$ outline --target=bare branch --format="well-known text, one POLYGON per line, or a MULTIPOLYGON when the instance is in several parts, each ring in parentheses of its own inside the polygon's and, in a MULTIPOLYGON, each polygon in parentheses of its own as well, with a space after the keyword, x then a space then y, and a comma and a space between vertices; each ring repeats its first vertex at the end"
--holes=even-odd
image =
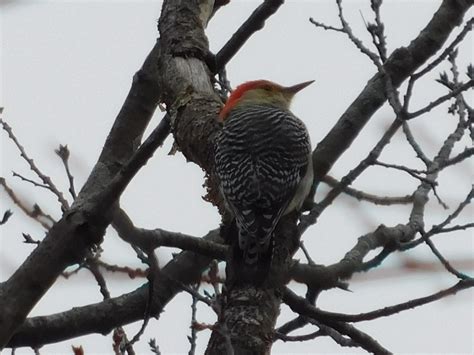
POLYGON ((385 36, 384 31, 384 25, 381 19, 380 10, 382 4, 382 0, 371 0, 371 8, 375 15, 375 25, 369 24, 366 26, 373 39, 373 42, 377 49, 382 63, 386 62, 387 58, 387 45, 385 36))
MULTIPOLYGON (((0 347, 5 346, 16 330, 24 321, 32 308, 51 286, 67 266, 83 260, 86 251, 95 243, 100 243, 107 225, 107 220, 104 216, 110 208, 103 205, 94 212, 94 198, 100 197, 100 193, 136 149, 136 143, 143 133, 152 115, 161 92, 156 80, 156 61, 159 54, 159 45, 156 45, 145 62, 142 69, 136 75, 130 91, 105 143, 98 162, 78 196, 72 208, 49 232, 42 242, 30 255, 10 278, 0 285, 0 308, 3 312, 0 322, 0 347)), ((63 330, 57 334, 65 334, 63 330)))
POLYGON ((411 113, 408 113, 408 119, 412 119, 430 111, 434 108, 447 101, 474 86, 474 80, 471 80, 459 86, 454 89, 449 93, 440 97, 427 105, 423 108, 411 113))
MULTIPOLYGON (((368 83, 359 95, 343 114, 333 128, 317 146, 313 153, 313 164, 316 184, 330 169, 334 163, 351 144, 355 138, 372 116, 382 105, 386 100, 385 90, 387 85, 386 80, 382 74, 378 73, 368 81, 368 83)), ((451 0, 444 0, 439 8, 425 28, 420 32, 419 36, 412 41, 409 46, 396 49, 390 56, 384 66, 387 76, 391 79, 393 87, 397 87, 408 77, 441 48, 454 28, 461 23, 464 13, 471 7, 471 3, 458 3, 454 6, 451 0)))
POLYGON ((311 257, 302 240, 300 240, 300 248, 303 252, 306 258, 309 265, 315 265, 315 263, 311 257))
POLYGON ((362 348, 371 353, 379 355, 391 355, 392 353, 381 345, 373 338, 367 334, 356 328, 353 325, 342 322, 323 322, 327 325, 339 332, 340 334, 345 335, 351 339, 356 345, 362 348))
POLYGON ((146 277, 148 271, 140 268, 133 268, 126 266, 113 265, 105 262, 103 260, 97 259, 99 260, 96 260, 97 265, 104 269, 105 271, 115 273, 115 272, 127 274, 128 277, 132 279, 139 277, 146 277))
POLYGON ((70 171, 69 164, 70 151, 69 150, 67 145, 59 145, 59 148, 55 150, 55 152, 60 158, 62 162, 65 169, 66 173, 69 183, 69 191, 73 199, 75 200, 77 196, 74 185, 74 178, 70 171))
MULTIPOLYGON (((193 325, 193 324, 197 322, 197 317, 196 319, 197 311, 197 306, 198 298, 193 295, 192 294, 191 313, 191 327, 190 325, 191 332, 191 336, 188 336, 188 340, 190 343, 190 349, 188 353, 188 355, 195 355, 196 347, 197 335, 197 331, 193 325)), ((192 289, 197 292, 198 292, 199 287, 199 283, 195 284, 197 285, 192 286, 192 289)))
POLYGON ((390 140, 395 134, 402 124, 402 120, 396 119, 391 125, 365 159, 364 159, 344 177, 343 177, 338 185, 330 191, 322 201, 316 204, 314 204, 309 214, 300 218, 300 224, 297 226, 301 235, 311 224, 316 223, 317 219, 322 212, 342 193, 344 189, 352 183, 363 171, 374 163, 380 155, 383 149, 389 144, 390 140))
MULTIPOLYGON (((343 192, 350 196, 355 198, 360 201, 364 201, 373 203, 377 205, 387 206, 397 204, 411 204, 414 198, 410 195, 394 197, 384 196, 379 196, 371 194, 347 186, 343 188, 343 192)), ((327 175, 321 180, 333 188, 342 183, 331 176, 327 175)))
POLYGON ((453 267, 448 261, 440 252, 436 247, 432 241, 426 235, 426 233, 422 232, 421 233, 422 237, 427 245, 428 245, 433 253, 439 260, 448 272, 452 273, 454 275, 458 278, 462 280, 470 279, 474 279, 473 278, 465 274, 460 272, 453 267))
POLYGON ((461 225, 457 225, 452 227, 444 228, 443 228, 436 232, 436 234, 445 233, 456 231, 469 229, 474 227, 474 223, 466 223, 468 224, 461 225))
POLYGON ((49 190, 50 189, 49 186, 39 183, 33 180, 29 179, 14 171, 12 171, 12 175, 13 177, 17 177, 24 181, 32 184, 33 186, 38 187, 44 188, 49 190))
POLYGON ((429 72, 442 62, 448 55, 454 51, 456 47, 464 38, 471 29, 474 21, 474 18, 471 18, 465 25, 463 29, 451 44, 447 46, 445 50, 434 60, 430 63, 423 69, 416 73, 411 76, 408 84, 406 92, 404 98, 404 104, 403 106, 405 111, 408 111, 408 108, 414 85, 417 80, 429 72))
POLYGON ((311 23, 317 27, 323 28, 324 30, 328 30, 337 32, 341 32, 344 33, 344 29, 342 28, 337 28, 333 26, 322 23, 315 20, 311 17, 310 16, 309 20, 311 23))
MULTIPOLYGON (((414 137, 407 121, 404 121, 402 126, 403 130, 408 142, 415 152, 417 156, 420 160, 422 160, 426 167, 432 164, 431 160, 426 156, 420 147, 418 143, 414 137)), ((405 101, 406 103, 406 98, 405 101)))
POLYGON ((155 288, 155 283, 160 272, 159 268, 158 261, 155 254, 153 249, 149 249, 147 253, 149 267, 150 265, 148 276, 149 285, 148 288, 148 295, 142 324, 138 332, 133 336, 131 340, 124 344, 124 348, 128 348, 137 342, 143 334, 149 322, 150 318, 152 314, 152 309, 153 295, 155 288))
POLYGON ((441 223, 432 227, 432 229, 426 234, 429 236, 436 233, 436 231, 441 229, 443 228, 454 220, 461 212, 466 206, 470 204, 471 201, 474 197, 474 186, 473 184, 470 191, 467 195, 464 201, 461 202, 458 207, 454 210, 452 214, 451 214, 441 223))
POLYGON ((326 335, 320 330, 316 331, 308 334, 295 336, 289 336, 282 333, 276 332, 275 331, 275 335, 276 339, 281 340, 285 342, 301 342, 311 340, 321 336, 322 336, 326 335))
POLYGON ((13 132, 12 128, 4 121, 0 117, 0 123, 5 131, 6 131, 9 137, 14 143, 18 149, 22 158, 27 162, 30 168, 43 182, 48 188, 57 198, 61 205, 63 210, 67 210, 69 207, 69 203, 65 199, 62 193, 57 188, 53 182, 50 177, 42 173, 31 158, 27 154, 23 146, 21 145, 13 132))
POLYGON ((391 164, 384 163, 379 161, 376 161, 372 164, 388 168, 390 168, 406 172, 407 173, 411 176, 421 181, 429 184, 433 186, 437 186, 437 183, 421 176, 418 174, 426 174, 426 172, 414 169, 409 168, 401 165, 391 164))
MULTIPOLYGON (((458 226, 451 228, 444 228, 454 220, 471 201, 474 196, 474 185, 470 191, 467 195, 464 201, 462 201, 459 205, 444 221, 439 224, 433 226, 429 231, 425 233, 425 238, 429 238, 435 234, 444 233, 467 228, 470 228, 470 224, 463 226, 458 226)), ((424 238, 419 238, 419 239, 411 241, 407 243, 403 243, 399 246, 399 250, 403 251, 414 248, 424 242, 424 238)))
POLYGON ((379 70, 382 69, 382 64, 379 57, 373 52, 364 45, 361 40, 354 35, 350 26, 344 17, 343 13, 342 0, 336 0, 339 12, 339 16, 343 31, 358 49, 364 54, 370 58, 370 59, 379 70))
POLYGON ((214 73, 218 72, 225 67, 225 66, 253 34, 263 28, 266 20, 274 14, 284 2, 283 0, 264 0, 262 4, 257 8, 232 36, 230 39, 221 49, 216 55, 214 73))
MULTIPOLYGON (((129 293, 98 303, 74 308, 57 314, 28 318, 12 338, 7 346, 11 347, 43 345, 60 341, 83 335, 94 333, 106 334, 117 327, 142 319, 145 311, 148 292, 148 286, 144 285, 129 293)), ((179 254, 162 269, 161 273, 168 277, 160 277, 156 280, 154 293, 155 297, 151 306, 152 314, 159 314, 170 300, 178 293, 182 291, 181 287, 171 280, 176 280, 184 284, 190 284, 199 282, 202 273, 209 265, 211 258, 187 251, 179 254)), ((203 239, 215 242, 222 242, 218 231, 210 231, 203 239)))
MULTIPOLYGON (((18 198, 13 190, 7 185, 6 180, 2 177, 0 177, 0 185, 2 185, 8 195, 14 204, 18 206, 27 216, 38 222, 41 226, 47 230, 51 229, 51 225, 41 220, 39 217, 45 217, 50 220, 51 220, 49 215, 43 213, 40 207, 36 203, 31 210, 18 198)), ((54 220, 51 221, 54 223, 54 220)))
POLYGON ((361 272, 365 272, 373 268, 380 266, 387 256, 391 254, 395 249, 395 247, 391 246, 384 246, 381 252, 371 259, 365 262, 363 262, 359 269, 360 269, 361 272))
POLYGON ((301 315, 304 319, 309 318, 314 318, 310 322, 318 326, 321 330, 326 332, 332 339, 342 346, 349 346, 351 347, 358 346, 374 354, 391 354, 389 351, 379 344, 376 340, 347 323, 325 319, 321 319, 322 317, 313 316, 311 311, 318 310, 304 299, 299 297, 286 287, 283 291, 283 300, 292 310, 301 315), (310 313, 304 308, 309 305, 310 313), (346 335, 349 339, 344 338, 343 335, 346 335))
POLYGON ((411 224, 401 225, 401 224, 394 227, 388 227, 381 225, 374 231, 359 237, 355 246, 349 251, 345 255, 339 262, 328 266, 314 265, 308 265, 297 263, 293 265, 290 271, 290 275, 295 281, 300 282, 317 289, 327 289, 336 287, 341 280, 350 278, 356 272, 362 271, 366 266, 363 261, 370 251, 382 247, 392 251, 402 242, 412 240, 417 231, 411 224))
MULTIPOLYGON (((117 231, 120 237, 125 241, 131 244, 139 247, 143 250, 148 250, 157 248, 161 246, 173 247, 198 252, 203 255, 211 256, 222 260, 226 258, 228 247, 220 244, 214 243, 191 236, 180 233, 167 231, 160 229, 148 230, 135 227, 130 219, 123 210, 118 209, 114 215, 112 225, 117 231)), ((218 232, 217 228, 214 232, 218 232)))
POLYGON ((427 73, 433 69, 443 61, 456 47, 465 37, 472 29, 474 22, 474 18, 470 18, 466 23, 461 32, 457 36, 443 51, 436 59, 431 62, 423 69, 419 71, 412 75, 409 81, 414 81, 427 73))
POLYGON ((87 261, 85 262, 84 267, 89 270, 94 277, 99 287, 99 288, 104 300, 110 299, 110 292, 108 289, 105 278, 104 277, 99 269, 98 265, 95 261, 94 257, 92 256, 93 257, 88 257, 87 261))
POLYGON ((439 169, 443 169, 449 166, 457 164, 474 155, 474 148, 467 148, 462 152, 460 153, 456 156, 443 162, 440 166, 439 169))
POLYGON ((456 294, 458 292, 469 288, 474 287, 474 279, 464 279, 466 280, 461 280, 453 286, 435 293, 428 296, 415 299, 392 306, 385 307, 381 309, 365 313, 355 314, 353 315, 329 312, 321 310, 311 305, 303 298, 298 296, 289 289, 287 287, 284 292, 284 302, 289 305, 292 310, 296 312, 320 321, 327 320, 333 321, 354 322, 368 321, 371 320, 392 315, 400 312, 418 307, 438 300, 445 297, 456 294))

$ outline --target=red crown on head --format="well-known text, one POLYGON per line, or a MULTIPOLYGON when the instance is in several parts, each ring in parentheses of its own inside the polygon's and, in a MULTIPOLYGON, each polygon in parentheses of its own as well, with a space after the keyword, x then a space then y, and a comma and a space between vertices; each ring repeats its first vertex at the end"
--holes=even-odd
POLYGON ((281 86, 270 81, 266 80, 253 80, 255 81, 250 81, 243 83, 238 86, 233 90, 226 103, 219 113, 219 119, 223 122, 225 119, 246 91, 258 88, 268 87, 281 88, 281 86))

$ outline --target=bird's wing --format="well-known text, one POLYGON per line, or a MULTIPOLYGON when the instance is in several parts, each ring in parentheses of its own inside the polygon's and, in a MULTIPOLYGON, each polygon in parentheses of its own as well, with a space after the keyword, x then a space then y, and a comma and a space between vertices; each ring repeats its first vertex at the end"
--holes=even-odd
POLYGON ((269 111, 267 107, 267 114, 260 117, 255 117, 257 110, 246 110, 238 119, 228 121, 217 137, 215 154, 216 166, 216 172, 220 182, 220 187, 228 208, 235 216, 239 229, 239 245, 242 250, 248 250, 265 251, 268 247, 272 233, 281 217, 285 212, 292 201, 300 183, 308 168, 308 156, 311 151, 311 147, 307 131, 303 123, 288 111, 276 108, 269 111), (245 120, 259 120, 249 125, 245 125, 245 120))

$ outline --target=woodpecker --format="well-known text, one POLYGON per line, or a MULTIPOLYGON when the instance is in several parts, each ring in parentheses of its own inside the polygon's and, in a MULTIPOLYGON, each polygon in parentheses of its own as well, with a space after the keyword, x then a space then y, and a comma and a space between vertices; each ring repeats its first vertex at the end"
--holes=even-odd
POLYGON ((215 139, 215 169, 219 182, 219 187, 227 209, 235 219, 238 232, 238 244, 243 253, 244 262, 251 265, 256 263, 260 255, 268 250, 276 226, 282 216, 296 210, 300 210, 305 199, 309 193, 313 182, 313 173, 310 138, 305 124, 290 111, 289 107, 295 94, 313 82, 309 81, 287 87, 265 80, 245 82, 233 91, 219 114, 219 118, 223 125, 215 139))

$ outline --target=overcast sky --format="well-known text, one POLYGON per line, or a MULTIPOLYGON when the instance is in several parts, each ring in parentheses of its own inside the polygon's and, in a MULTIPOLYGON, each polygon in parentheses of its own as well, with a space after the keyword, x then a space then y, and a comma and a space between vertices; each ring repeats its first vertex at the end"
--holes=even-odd
MULTIPOLYGON (((1 1, 0 5, 1 53, 1 80, 0 103, 5 109, 3 116, 37 164, 66 192, 67 184, 60 161, 52 151, 60 144, 68 144, 71 151, 71 166, 78 188, 83 184, 99 154, 105 138, 128 92, 132 77, 153 45, 157 36, 156 23, 162 3, 155 1, 1 1)), ((317 29, 307 21, 310 16, 321 22, 337 25, 337 11, 332 1, 287 1, 261 32, 254 35, 227 67, 232 86, 247 80, 266 78, 287 85, 313 79, 317 82, 301 92, 294 102, 293 111, 307 123, 314 146, 325 135, 375 72, 375 68, 343 35, 317 29)), ((169 139, 132 182, 120 202, 138 227, 162 228, 200 236, 219 225, 218 211, 203 200, 203 173, 179 154, 167 156, 173 140, 169 139)), ((399 315, 357 325, 395 353, 473 353, 473 291, 464 291, 456 296, 399 315)), ((389 226, 407 222, 409 206, 377 207, 342 196, 303 237, 316 263, 337 262, 354 244, 357 238, 383 223, 389 226)), ((323 293, 318 304, 321 308, 339 312, 359 313, 426 295, 456 283, 448 273, 418 273, 395 278, 380 279, 365 275, 368 280, 351 283, 352 293, 335 290, 323 293)), ((188 352, 190 295, 180 294, 168 306, 158 321, 152 320, 136 349, 138 353, 148 353, 147 339, 155 337, 163 354, 188 352)), ((431 18, 440 1, 408 1, 392 0, 385 4, 382 11, 390 51, 411 41, 431 18)), ((15 212, 13 218, 0 229, 0 281, 6 280, 32 250, 32 246, 23 244, 21 232, 27 233, 40 240, 45 232, 15 208, 1 189, 0 194, 0 213, 9 208, 15 212)), ((33 311, 31 315, 43 315, 102 300, 97 287, 88 271, 81 271, 77 277, 67 280, 60 279, 33 311)), ((51 194, 11 178, 11 170, 33 177, 27 166, 19 157, 12 143, 1 134, 1 174, 28 204, 38 203, 44 210, 59 219, 61 209, 51 194)), ((385 106, 376 115, 348 152, 340 159, 331 172, 334 177, 342 177, 370 151, 394 116, 385 106)), ((212 19, 207 32, 212 50, 217 51, 260 2, 234 0, 212 19)), ((355 182, 357 188, 384 195, 404 195, 413 191, 418 182, 401 173, 374 168, 355 182)), ((431 156, 456 123, 444 107, 413 123, 413 130, 431 156)), ((439 193, 451 208, 456 207, 471 188, 473 165, 470 161, 440 176, 439 193)), ((111 354, 111 336, 93 335, 45 347, 42 353, 70 353, 70 344, 83 345, 87 354, 111 354)), ((470 231, 436 238, 438 247, 449 258, 472 259, 473 241, 470 231)), ((275 343, 273 353, 349 353, 327 338, 302 343, 275 343)), ((139 266, 133 251, 110 230, 104 243, 104 259, 113 263, 139 266)), ((381 161, 423 168, 399 134, 381 157, 381 161)), ((370 45, 361 14, 368 21, 373 19, 368 2, 352 0, 345 5, 347 17, 356 33, 370 45)), ((413 109, 419 108, 446 91, 431 79, 416 88, 413 109)), ((389 258, 383 267, 392 268, 407 260, 435 261, 425 245, 416 250, 389 258)), ((111 277, 110 287, 113 297, 132 290, 145 281, 111 277)), ((439 223, 448 213, 433 200, 427 207, 426 225, 439 223)), ((460 49, 459 60, 462 71, 472 59, 472 35, 460 49)), ((197 320, 210 323, 215 321, 213 314, 200 307, 197 320)), ((198 354, 206 348, 209 332, 199 333, 198 354)), ((157 252, 162 266, 171 258, 171 250, 157 252)), ((458 223, 472 221, 473 207, 465 210, 458 223)), ((458 152, 473 144, 466 137, 454 150, 458 152)), ((287 308, 283 306, 279 325, 290 318, 287 308)), ((158 123, 163 113, 157 112, 147 133, 158 123)), ((126 328, 130 337, 139 328, 138 323, 126 328)), ((31 354, 31 350, 19 349, 16 354, 31 354)), ((317 199, 328 189, 321 187, 317 199)), ((294 286, 301 295, 305 288, 294 286)))

